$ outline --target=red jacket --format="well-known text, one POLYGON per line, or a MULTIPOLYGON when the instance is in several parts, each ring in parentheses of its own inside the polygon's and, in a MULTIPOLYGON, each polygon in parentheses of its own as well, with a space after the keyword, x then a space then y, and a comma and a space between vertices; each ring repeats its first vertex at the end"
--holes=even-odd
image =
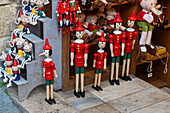
POLYGON ((132 47, 133 43, 132 45, 132 40, 136 40, 136 38, 138 34, 139 33, 132 28, 128 28, 126 32, 126 37, 127 35, 125 45, 125 52, 127 53, 131 53, 132 51, 132 47))
POLYGON ((52 61, 46 62, 48 61, 43 60, 42 62, 43 66, 44 69, 45 67, 45 79, 48 80, 53 80, 54 79, 53 70, 56 70, 55 65, 52 61))
POLYGON ((104 52, 104 49, 103 52, 99 52, 98 50, 98 52, 94 54, 94 60, 98 60, 96 62, 96 69, 103 69, 104 63, 103 59, 107 59, 107 52, 104 52))
POLYGON ((74 47, 76 51, 75 60, 75 66, 79 67, 83 67, 84 65, 84 56, 83 51, 84 53, 88 53, 89 44, 88 46, 88 44, 80 43, 71 43, 71 52, 75 53, 74 52, 74 47), (85 51, 84 49, 85 47, 85 51))
POLYGON ((110 44, 113 44, 113 50, 114 57, 115 56, 120 56, 121 48, 121 43, 125 43, 125 39, 126 37, 125 32, 117 31, 112 32, 115 33, 113 35, 109 35, 110 41, 109 42, 110 44), (113 39, 114 41, 114 45, 113 43, 113 39))

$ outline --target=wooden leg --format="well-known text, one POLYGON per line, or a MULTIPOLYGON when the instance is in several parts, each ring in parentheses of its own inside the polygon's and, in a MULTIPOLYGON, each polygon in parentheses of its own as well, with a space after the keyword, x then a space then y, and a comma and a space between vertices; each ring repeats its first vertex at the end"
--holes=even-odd
POLYGON ((125 72, 126 60, 123 60, 123 64, 122 71, 122 77, 124 77, 125 72))
POLYGON ((96 87, 97 83, 98 74, 95 74, 95 76, 94 87, 96 87))
POLYGON ((101 73, 99 73, 98 84, 98 86, 100 86, 101 80, 101 73))
POLYGON ((113 80, 114 74, 114 69, 115 63, 112 63, 111 66, 111 80, 113 80))
POLYGON ((54 94, 53 89, 54 91, 54 86, 52 84, 51 86, 51 99, 54 99, 54 94))
POLYGON ((81 92, 85 91, 84 90, 84 74, 81 74, 81 92))
POLYGON ((76 74, 76 92, 78 92, 79 84, 79 74, 76 74))
POLYGON ((129 76, 130 62, 130 59, 127 59, 127 67, 126 76, 129 76))
POLYGON ((116 63, 116 80, 118 80, 119 68, 119 63, 116 63))
POLYGON ((47 85, 46 88, 46 92, 47 100, 49 100, 49 85, 47 85))

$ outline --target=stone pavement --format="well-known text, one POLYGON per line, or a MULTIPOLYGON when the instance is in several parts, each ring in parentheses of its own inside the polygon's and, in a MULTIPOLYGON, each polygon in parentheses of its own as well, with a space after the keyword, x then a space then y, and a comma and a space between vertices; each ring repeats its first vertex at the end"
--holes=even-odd
POLYGON ((102 81, 101 85, 103 89, 103 91, 98 92, 92 89, 91 86, 93 85, 89 85, 85 87, 86 93, 86 97, 84 98, 76 98, 73 94, 73 90, 68 91, 64 92, 60 91, 55 92, 55 99, 57 103, 58 104, 52 105, 53 106, 47 104, 44 100, 45 96, 45 86, 40 86, 38 87, 34 90, 32 92, 29 96, 28 100, 22 102, 18 102, 16 90, 14 85, 13 87, 8 89, 8 91, 14 101, 19 107, 21 109, 25 112, 36 113, 50 113, 54 112, 65 113, 79 113, 77 112, 84 113, 120 113, 118 112, 127 113, 131 112, 136 113, 170 113, 170 95, 166 92, 170 91, 166 88, 161 90, 149 84, 138 78, 134 77, 132 81, 124 82, 126 81, 120 81, 122 85, 118 86, 114 85, 115 86, 110 86, 109 82, 106 80, 107 81, 102 81))
MULTIPOLYGON (((5 86, 1 87, 0 88, 0 113, 20 113, 20 110, 14 105, 12 100, 10 98, 5 92, 4 94, 5 86)), ((0 81, 1 83, 1 79, 0 81)))

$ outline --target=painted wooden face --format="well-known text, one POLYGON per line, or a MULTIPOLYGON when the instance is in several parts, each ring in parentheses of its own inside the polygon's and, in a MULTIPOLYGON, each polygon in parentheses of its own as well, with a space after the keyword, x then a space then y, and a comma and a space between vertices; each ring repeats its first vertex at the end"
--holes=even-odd
POLYGON ((24 44, 25 40, 21 38, 17 38, 16 41, 17 48, 22 48, 24 44))
POLYGON ((14 71, 18 71, 19 70, 17 66, 12 66, 12 70, 14 71))
POLYGON ((122 23, 115 23, 115 29, 118 30, 120 29, 120 26, 122 26, 122 23))
POLYGON ((78 38, 82 38, 84 32, 82 31, 76 31, 76 37, 78 38))
POLYGON ((45 57, 49 57, 49 50, 44 50, 45 54, 45 57))
POLYGON ((25 52, 31 52, 32 48, 32 43, 30 43, 26 42, 25 44, 24 42, 24 47, 23 48, 25 52))
POLYGON ((135 21, 128 20, 128 25, 131 29, 134 25, 135 23, 135 21))
POLYGON ((37 0, 36 4, 38 8, 43 8, 44 4, 43 6, 43 1, 41 0, 37 0))
POLYGON ((30 4, 33 6, 36 4, 37 0, 30 0, 30 4))
POLYGON ((101 49, 105 48, 106 44, 106 42, 100 42, 99 40, 98 47, 101 49))

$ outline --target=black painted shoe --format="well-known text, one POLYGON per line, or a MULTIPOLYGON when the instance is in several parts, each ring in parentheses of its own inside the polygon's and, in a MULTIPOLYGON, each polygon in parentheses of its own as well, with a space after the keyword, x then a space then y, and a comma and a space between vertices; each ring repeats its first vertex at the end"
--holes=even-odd
POLYGON ((114 81, 116 85, 120 85, 120 84, 119 80, 114 80, 114 81))
POLYGON ((81 92, 81 90, 79 93, 82 98, 86 97, 85 96, 85 91, 81 92))
POLYGON ((123 78, 120 74, 119 78, 125 81, 128 81, 126 75, 123 76, 123 78))
POLYGON ((80 98, 79 92, 76 92, 76 90, 74 90, 74 95, 78 98, 80 98))
POLYGON ((130 76, 126 76, 127 80, 132 81, 131 77, 130 76))
POLYGON ((95 88, 94 85, 91 87, 97 91, 99 91, 98 87, 96 86, 95 88))
POLYGON ((56 101, 55 100, 50 98, 49 100, 53 103, 56 104, 56 101))
POLYGON ((109 81, 110 85, 114 85, 114 80, 109 79, 109 81))
POLYGON ((103 91, 103 89, 99 86, 96 87, 101 91, 103 91))
POLYGON ((52 105, 52 101, 51 103, 50 98, 48 101, 47 98, 45 98, 45 100, 48 104, 52 105))

